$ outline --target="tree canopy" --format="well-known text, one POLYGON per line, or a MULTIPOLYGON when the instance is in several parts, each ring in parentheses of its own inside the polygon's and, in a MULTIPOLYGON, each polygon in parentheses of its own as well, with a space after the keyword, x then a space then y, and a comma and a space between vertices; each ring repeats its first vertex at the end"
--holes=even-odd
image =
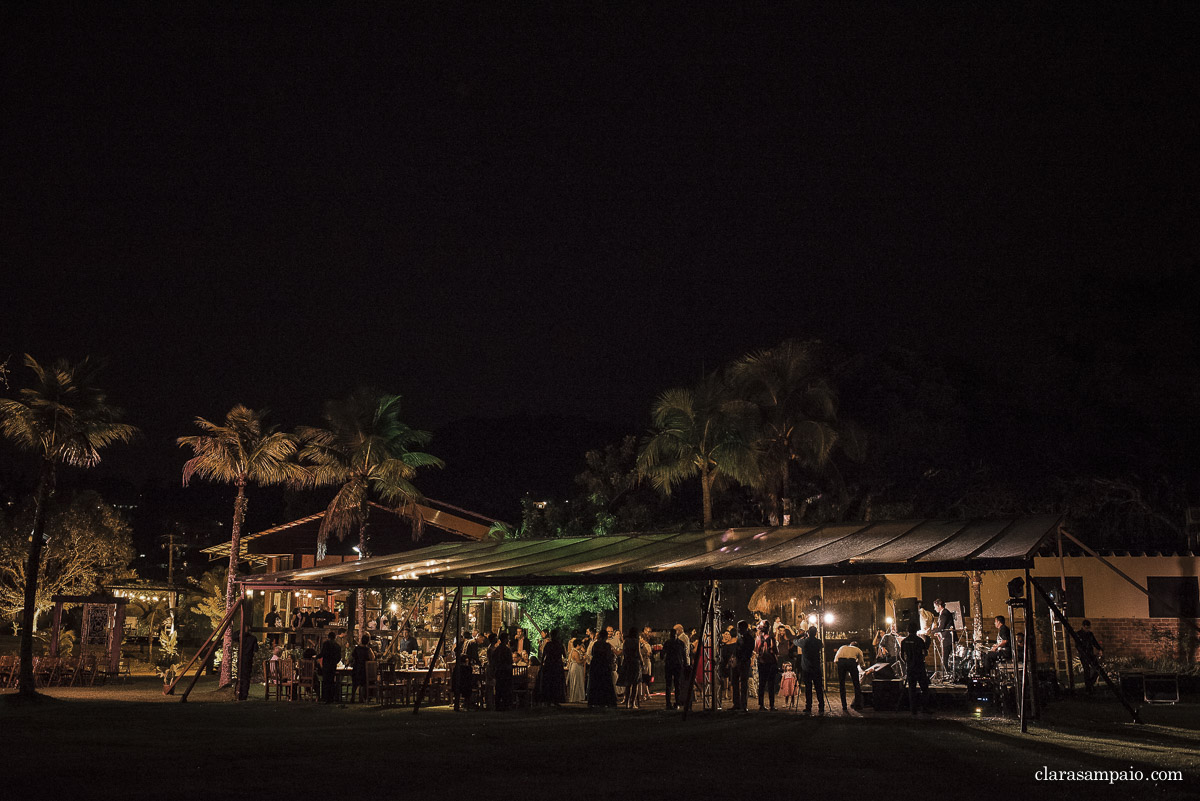
MULTIPOLYGON (((134 556, 130 527, 122 515, 94 492, 81 492, 68 499, 56 499, 49 510, 46 528, 47 543, 41 551, 36 603, 38 614, 43 613, 52 607, 51 597, 58 594, 86 594, 100 589, 102 584, 131 577, 129 566, 134 556)), ((24 608, 25 574, 29 533, 34 513, 32 501, 26 501, 15 512, 0 519, 0 614, 14 617, 24 608)))

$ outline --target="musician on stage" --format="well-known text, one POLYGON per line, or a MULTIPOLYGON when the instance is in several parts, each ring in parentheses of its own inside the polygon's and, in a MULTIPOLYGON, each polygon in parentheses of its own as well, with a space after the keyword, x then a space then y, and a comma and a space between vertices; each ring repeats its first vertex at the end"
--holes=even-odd
POLYGON ((1011 638, 1010 630, 1003 615, 997 615, 994 620, 997 631, 997 641, 988 652, 984 654, 983 661, 984 671, 990 673, 998 661, 1009 661, 1012 657, 1011 638))
POLYGON ((918 633, 926 638, 927 642, 930 630, 934 628, 935 617, 933 613, 923 607, 923 603, 918 600, 918 613, 920 621, 920 628, 918 633))
POLYGON ((953 655, 956 634, 954 613, 945 607, 944 603, 940 598, 934 600, 934 608, 937 615, 935 625, 930 631, 938 637, 942 652, 944 662, 948 665, 950 659, 953 655))

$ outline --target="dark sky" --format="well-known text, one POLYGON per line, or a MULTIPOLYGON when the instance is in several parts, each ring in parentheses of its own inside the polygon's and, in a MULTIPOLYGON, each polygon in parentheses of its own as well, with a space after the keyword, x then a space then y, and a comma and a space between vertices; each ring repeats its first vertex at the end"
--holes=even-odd
POLYGON ((108 357, 110 392, 148 432, 139 460, 176 459, 170 438, 186 432, 192 415, 219 417, 235 402, 274 409, 284 426, 314 421, 320 402, 366 382, 405 395, 411 423, 434 428, 462 417, 555 412, 638 424, 654 394, 731 358, 790 336, 817 336, 867 348, 891 343, 921 348, 936 357, 987 359, 1012 355, 1092 282, 1160 275, 1195 262, 1200 251, 1197 29, 1179 6, 1091 5, 1077 13, 970 7, 915 11, 857 4, 790 13, 657 16, 613 7, 560 16, 533 5, 510 17, 491 11, 431 18, 291 5, 246 4, 239 10, 109 9, 36 17, 10 3, 0 15, 3 61, 0 353, 108 357))

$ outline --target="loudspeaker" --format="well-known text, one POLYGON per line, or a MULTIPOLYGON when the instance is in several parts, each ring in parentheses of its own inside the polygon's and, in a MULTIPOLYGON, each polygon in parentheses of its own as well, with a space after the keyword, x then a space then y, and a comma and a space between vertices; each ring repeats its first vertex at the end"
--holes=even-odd
POLYGON ((895 711, 900 705, 903 686, 903 681, 896 679, 887 680, 881 679, 874 679, 871 683, 872 687, 871 696, 871 703, 873 708, 878 711, 895 711))
POLYGON ((902 636, 907 634, 910 621, 917 620, 919 627, 919 619, 917 615, 918 598, 913 597, 900 598, 895 601, 896 622, 897 630, 902 636))

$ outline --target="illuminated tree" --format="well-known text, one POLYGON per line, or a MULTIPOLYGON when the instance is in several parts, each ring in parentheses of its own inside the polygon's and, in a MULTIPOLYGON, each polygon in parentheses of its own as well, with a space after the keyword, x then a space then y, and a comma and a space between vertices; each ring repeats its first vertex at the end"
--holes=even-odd
MULTIPOLYGON (((239 404, 228 411, 223 426, 197 416, 194 423, 205 433, 177 439, 179 447, 190 447, 195 455, 183 465, 182 478, 185 487, 195 475, 207 480, 233 484, 237 489, 232 523, 229 563, 226 585, 226 610, 235 602, 237 565, 240 558, 240 540, 248 502, 245 488, 252 483, 262 486, 279 484, 304 485, 309 479, 308 473, 293 460, 299 448, 297 437, 264 425, 265 412, 258 412, 239 404)), ((232 651, 233 632, 230 626, 224 634, 222 662, 219 683, 223 687, 231 682, 231 660, 227 657, 232 651)))
MULTIPOLYGON (((328 537, 332 534, 341 541, 354 529, 358 534, 360 559, 370 555, 369 529, 371 500, 375 496, 411 519, 415 537, 420 535, 422 521, 414 506, 423 496, 412 483, 419 468, 444 466, 442 460, 413 448, 425 446, 431 439, 430 433, 411 428, 400 420, 400 396, 379 394, 362 388, 344 400, 327 402, 323 415, 327 428, 302 427, 297 430, 304 444, 300 455, 317 485, 338 487, 318 530, 318 561, 324 557, 328 537)), ((365 629, 365 591, 357 592, 357 621, 360 632, 365 629)))
POLYGON ((55 491, 57 471, 63 465, 90 468, 100 462, 102 449, 113 444, 132 441, 139 432, 134 426, 119 422, 121 411, 108 404, 105 393, 94 385, 100 365, 86 358, 78 362, 59 360, 45 369, 32 356, 26 355, 23 364, 33 372, 33 384, 19 392, 19 399, 0 399, 0 433, 22 450, 34 454, 40 462, 39 474, 30 529, 26 562, 20 654, 19 691, 24 697, 36 694, 32 665, 33 631, 37 608, 38 580, 47 533, 46 525, 50 504, 55 491))
MULTIPOLYGON (((86 594, 97 590, 106 582, 128 577, 130 564, 134 555, 130 528, 118 512, 92 491, 76 494, 67 504, 53 503, 48 513, 46 524, 47 542, 40 555, 35 605, 38 615, 53 607, 52 596, 60 594, 86 594)), ((25 505, 13 516, 0 522, 0 614, 15 616, 25 607, 27 541, 35 510, 31 503, 25 505)))

